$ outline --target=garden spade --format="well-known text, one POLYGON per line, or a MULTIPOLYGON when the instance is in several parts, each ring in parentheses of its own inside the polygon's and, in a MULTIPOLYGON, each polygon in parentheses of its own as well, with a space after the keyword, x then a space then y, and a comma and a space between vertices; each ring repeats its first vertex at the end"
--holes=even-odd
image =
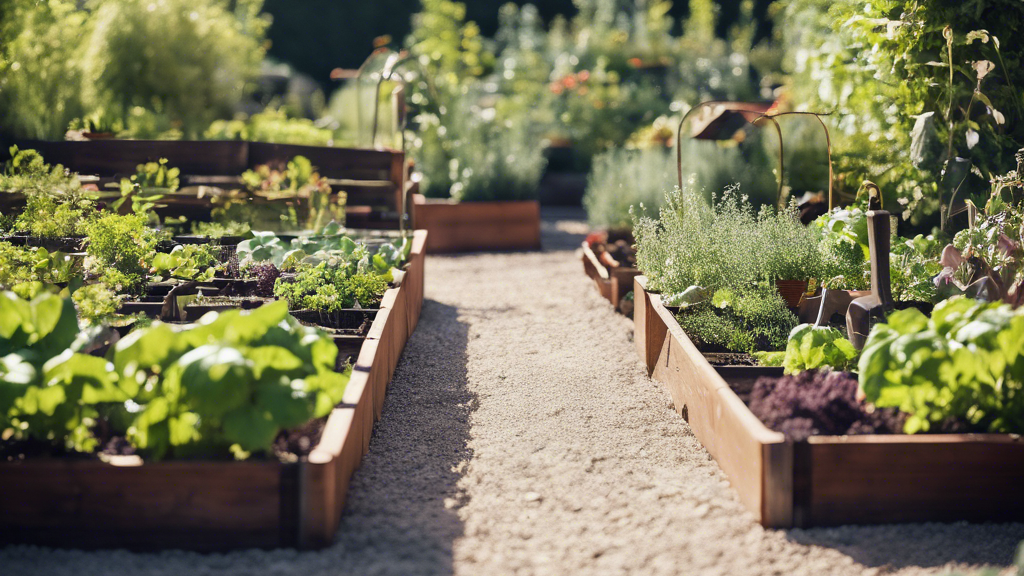
POLYGON ((895 309, 891 294, 890 269, 891 220, 889 212, 876 208, 877 204, 872 197, 872 209, 867 212, 869 248, 871 271, 871 294, 853 300, 847 312, 847 329, 849 339, 858 350, 863 348, 872 324, 885 321, 885 317, 895 309))

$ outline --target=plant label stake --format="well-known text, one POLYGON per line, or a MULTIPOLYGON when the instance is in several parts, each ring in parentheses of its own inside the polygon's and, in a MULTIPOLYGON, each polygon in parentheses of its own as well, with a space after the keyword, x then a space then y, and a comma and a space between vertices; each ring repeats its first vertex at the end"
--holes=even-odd
POLYGON ((863 349, 872 324, 881 321, 895 308, 891 294, 890 267, 891 221, 889 212, 880 209, 880 205, 873 196, 868 204, 873 208, 867 212, 868 231, 871 271, 871 294, 853 300, 847 312, 847 328, 849 339, 857 349, 863 349))

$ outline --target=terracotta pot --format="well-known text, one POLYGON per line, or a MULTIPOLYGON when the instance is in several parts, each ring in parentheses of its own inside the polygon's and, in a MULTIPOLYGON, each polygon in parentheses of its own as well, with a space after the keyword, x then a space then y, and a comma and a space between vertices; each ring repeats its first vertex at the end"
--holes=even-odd
POLYGON ((778 280, 776 283, 776 288, 785 301, 788 307, 795 308, 799 306, 801 298, 806 292, 808 288, 808 281, 784 280, 778 280))

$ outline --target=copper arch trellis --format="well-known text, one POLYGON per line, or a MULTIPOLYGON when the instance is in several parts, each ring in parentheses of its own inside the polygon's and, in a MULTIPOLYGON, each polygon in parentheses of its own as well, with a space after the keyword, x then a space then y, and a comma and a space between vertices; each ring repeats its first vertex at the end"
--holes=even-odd
POLYGON ((821 117, 830 115, 830 113, 807 112, 803 111, 777 112, 768 111, 762 112, 752 109, 752 106, 741 103, 725 101, 706 101, 691 108, 681 119, 677 127, 676 142, 677 175, 679 187, 683 188, 682 157, 682 129, 687 119, 696 111, 711 106, 722 106, 727 111, 737 112, 750 123, 755 126, 763 120, 771 121, 777 132, 779 144, 779 181, 778 198, 781 202, 784 183, 784 145, 781 127, 777 121, 778 117, 791 115, 812 116, 818 120, 823 129, 826 138, 829 172, 828 204, 830 212, 834 207, 834 175, 831 140, 829 129, 821 117))

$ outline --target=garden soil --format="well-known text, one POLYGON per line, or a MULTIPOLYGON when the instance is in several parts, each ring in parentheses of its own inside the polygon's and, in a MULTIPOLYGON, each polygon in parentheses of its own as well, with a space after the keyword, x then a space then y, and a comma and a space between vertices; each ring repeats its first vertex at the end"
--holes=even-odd
POLYGON ((1024 524, 929 524, 796 530, 765 530, 741 505, 726 478, 673 409, 668 392, 645 376, 632 345, 632 324, 601 300, 574 252, 586 231, 580 212, 545 211, 544 252, 429 257, 424 313, 399 365, 367 455, 353 479, 344 517, 333 546, 321 551, 248 551, 211 555, 177 552, 138 554, 121 551, 82 552, 18 546, 0 549, 0 575, 86 576, 95 574, 184 575, 333 575, 504 574, 597 575, 642 574, 755 575, 940 574, 992 565, 1006 571, 1024 531, 1024 524))

